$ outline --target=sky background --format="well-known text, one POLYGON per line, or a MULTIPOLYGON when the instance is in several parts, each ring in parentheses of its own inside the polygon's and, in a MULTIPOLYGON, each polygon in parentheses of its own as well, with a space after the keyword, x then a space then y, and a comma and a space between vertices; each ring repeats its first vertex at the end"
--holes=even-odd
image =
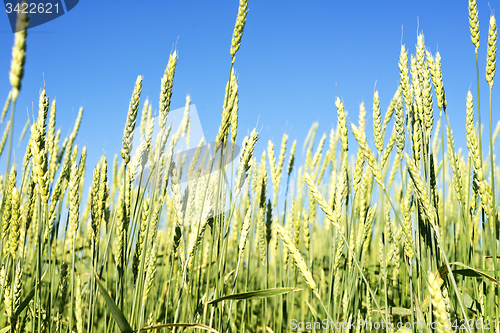
MULTIPOLYGON (((337 124, 337 114, 334 102, 337 95, 344 101, 349 120, 357 123, 360 102, 365 102, 368 113, 368 142, 373 145, 371 114, 374 89, 379 90, 382 112, 386 110, 399 82, 398 62, 401 42, 414 54, 418 31, 424 33, 426 46, 432 53, 440 52, 450 120, 457 146, 465 148, 465 104, 467 89, 471 89, 477 104, 476 76, 474 47, 470 40, 467 1, 300 1, 250 0, 247 21, 241 47, 236 57, 235 68, 239 78, 239 141, 256 126, 262 133, 257 149, 258 157, 270 138, 279 146, 282 134, 287 131, 290 145, 296 138, 300 148, 312 123, 319 122, 318 139, 337 124)), ((15 143, 28 116, 37 113, 39 91, 45 85, 48 97, 57 101, 57 128, 62 128, 62 138, 70 132, 80 106, 85 109, 76 144, 88 146, 87 168, 92 170, 100 155, 106 150, 109 161, 119 151, 129 102, 136 77, 143 74, 142 102, 148 96, 157 113, 161 78, 173 46, 180 53, 175 75, 171 109, 184 107, 186 94, 190 94, 206 138, 213 142, 219 128, 224 92, 230 65, 230 44, 239 1, 106 1, 82 0, 74 9, 57 19, 28 31, 26 67, 15 117, 15 143)), ((499 2, 478 0, 480 36, 479 60, 483 122, 488 125, 488 88, 485 78, 485 63, 490 9, 500 8, 499 2)), ((2 105, 10 89, 9 75, 13 36, 6 13, 0 19, 0 99, 2 105)), ((500 117, 498 111, 498 84, 493 89, 493 122, 495 126, 500 117)), ((27 138, 16 153, 15 160, 21 163, 27 138)), ((5 168, 6 151, 1 158, 0 170, 5 168)), ((485 125, 483 143, 487 140, 488 131, 485 125)), ((440 116, 435 105, 435 120, 440 116)), ((356 147, 352 136, 349 141, 356 147)), ((0 126, 2 133, 5 123, 0 126)))

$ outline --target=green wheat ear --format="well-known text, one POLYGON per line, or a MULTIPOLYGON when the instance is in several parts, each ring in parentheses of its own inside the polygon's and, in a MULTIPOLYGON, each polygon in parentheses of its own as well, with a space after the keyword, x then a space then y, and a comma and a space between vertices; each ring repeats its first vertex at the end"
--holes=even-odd
POLYGON ((497 38, 497 34, 496 21, 495 16, 492 14, 490 17, 489 27, 488 42, 487 54, 486 69, 486 79, 491 89, 493 86, 493 80, 495 75, 496 61, 497 38))
POLYGON ((348 149, 347 127, 347 120, 346 115, 344 110, 344 106, 340 99, 340 98, 337 97, 335 104, 337 108, 340 134, 343 155, 346 156, 348 149))
POLYGON ((380 154, 381 150, 382 152, 384 141, 383 143, 382 128, 382 123, 380 103, 379 95, 378 91, 375 91, 374 95, 373 110, 373 128, 375 139, 375 145, 380 154))
POLYGON ((436 318, 438 322, 439 327, 441 327, 440 332, 452 332, 449 323, 449 315, 446 310, 446 307, 441 290, 441 286, 443 282, 439 274, 435 275, 433 272, 428 272, 428 290, 431 297, 433 308, 433 313, 436 318))
POLYGON ((161 130, 164 131, 166 130, 167 117, 169 113, 172 94, 174 76, 178 58, 178 54, 175 49, 170 55, 166 69, 161 80, 160 98, 159 107, 159 122, 161 130))
POLYGON ((142 87, 142 76, 139 75, 137 78, 132 95, 127 115, 126 123, 125 125, 122 144, 121 154, 126 166, 130 161, 130 156, 132 149, 133 136, 135 128, 137 115, 139 104, 142 87))
POLYGON ((248 172, 251 166, 250 162, 253 155, 256 143, 258 139, 258 132, 254 129, 249 136, 245 137, 243 141, 241 158, 238 167, 236 181, 234 190, 235 196, 238 196, 240 192, 244 185, 245 181, 248 176, 248 172))
POLYGON ((469 0, 468 2, 469 16, 469 21, 471 40, 475 47, 475 52, 477 55, 477 53, 479 46, 479 38, 480 36, 478 18, 478 13, 476 0, 469 0))
POLYGON ((296 266, 300 273, 303 277, 306 283, 312 291, 316 291, 317 286, 310 271, 307 266, 305 261, 300 252, 295 246, 286 231, 282 226, 278 224, 277 229, 278 234, 287 248, 291 255, 294 260, 296 266))
POLYGON ((26 48, 27 28, 29 24, 29 19, 24 11, 19 11, 18 14, 16 24, 16 30, 14 42, 14 45, 12 49, 12 54, 11 69, 9 75, 10 81, 12 88, 12 99, 14 104, 17 99, 19 92, 21 88, 21 82, 23 78, 24 74, 24 68, 26 56, 26 48))
POLYGON ((240 0, 237 18, 236 23, 234 29, 231 45, 230 52, 232 59, 233 64, 235 60, 235 54, 239 49, 241 45, 241 41, 246 21, 246 17, 248 12, 248 0, 240 0))

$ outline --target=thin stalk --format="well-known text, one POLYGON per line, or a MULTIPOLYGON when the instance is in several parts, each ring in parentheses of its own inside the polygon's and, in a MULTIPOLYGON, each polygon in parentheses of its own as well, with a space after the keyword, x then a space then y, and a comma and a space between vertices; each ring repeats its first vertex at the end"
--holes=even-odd
MULTIPOLYGON (((493 259, 494 257, 493 263, 495 275, 495 279, 498 281, 499 275, 498 277, 497 256, 497 238, 499 225, 498 225, 496 209, 495 186, 495 178, 494 169, 495 169, 493 153, 493 139, 492 116, 492 85, 490 85, 489 104, 489 117, 490 129, 489 133, 490 145, 490 160, 491 182, 491 188, 492 202, 490 205, 492 210, 490 218, 491 224, 493 231, 493 259)), ((495 307, 496 317, 496 323, 499 319, 499 307, 497 306, 495 307)), ((499 291, 498 284, 495 284, 497 303, 499 298, 498 291, 499 291)))
POLYGON ((479 128, 478 128, 480 159, 481 163, 481 167, 482 169, 483 162, 483 158, 482 153, 483 155, 482 144, 482 125, 481 118, 480 105, 480 101, 479 72, 478 59, 477 48, 475 52, 476 62, 476 69, 477 89, 477 94, 478 114, 478 118, 479 128))
MULTIPOLYGON (((436 228, 434 231, 437 237, 437 244, 443 255, 446 265, 448 272, 452 272, 451 268, 442 244, 440 234, 436 228)), ((402 226, 402 224, 395 208, 389 197, 388 193, 384 189, 383 191, 385 195, 388 199, 394 212, 399 224, 402 226)), ((460 295, 453 273, 449 273, 456 295, 460 295)), ((465 309, 460 297, 457 297, 459 302, 460 307, 463 315, 466 321, 468 320, 467 313, 466 315, 465 309)), ((470 328, 466 327, 467 333, 471 333, 470 328)), ((403 232, 407 238, 406 232, 403 227, 403 232)), ((426 275, 425 271, 423 275, 426 275)))
POLYGON ((72 331, 73 313, 74 292, 74 280, 75 260, 75 249, 76 235, 76 231, 74 236, 73 234, 73 239, 72 244, 73 242, 72 251, 72 258, 71 279, 71 299, 70 306, 69 325, 69 330, 72 331))

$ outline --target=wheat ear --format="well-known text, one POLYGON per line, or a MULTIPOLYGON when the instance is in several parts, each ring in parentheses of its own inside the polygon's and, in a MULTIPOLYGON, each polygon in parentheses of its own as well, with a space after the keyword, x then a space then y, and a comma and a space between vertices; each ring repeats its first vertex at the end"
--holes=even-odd
POLYGON ((170 54, 167 66, 161 80, 160 98, 159 107, 159 122, 161 130, 165 131, 167 119, 168 114, 170 110, 170 105, 172 93, 173 83, 178 56, 177 51, 175 50, 170 54))
POLYGON ((448 332, 452 332, 450 326, 450 321, 448 313, 446 311, 446 306, 441 291, 441 285, 443 282, 438 273, 436 276, 433 272, 428 272, 428 287, 429 293, 431 297, 433 308, 433 313, 435 317, 438 321, 437 330, 440 333, 448 332))
POLYGON ((478 13, 476 0, 469 0, 468 2, 469 18, 471 40, 475 47, 475 53, 477 54, 479 46, 479 42, 480 34, 478 20, 478 13))
POLYGON ((250 168, 250 161, 253 155, 254 151, 255 145, 258 139, 258 132, 254 129, 251 133, 249 137, 245 137, 243 144, 242 150, 243 150, 241 158, 238 166, 236 182, 235 183, 235 196, 238 196, 243 186, 248 175, 248 171, 250 168))
POLYGON ((26 50, 27 28, 29 24, 29 19, 24 11, 19 11, 18 14, 16 24, 16 31, 14 41, 14 45, 12 49, 12 54, 11 69, 9 75, 10 81, 12 88, 12 99, 14 103, 17 99, 18 95, 21 88, 21 83, 24 73, 24 68, 26 56, 26 50))
POLYGON ((495 75, 496 61, 497 38, 497 34, 496 21, 495 17, 492 13, 490 17, 489 27, 488 44, 487 51, 486 74, 486 79, 491 89, 493 86, 493 80, 495 75))
POLYGON ((310 271, 309 270, 306 263, 299 250, 295 246, 283 226, 277 224, 277 230, 278 234, 287 248, 291 255, 294 260, 296 266, 303 277, 307 285, 316 293, 317 286, 310 271))
POLYGON ((235 55, 237 51, 238 51, 240 47, 246 20, 246 18, 248 11, 248 0, 240 0, 237 19, 236 18, 236 23, 234 29, 231 45, 230 52, 232 59, 233 64, 235 60, 235 55))
POLYGON ((364 133, 360 132, 360 130, 353 124, 351 124, 351 128, 354 135, 363 153, 365 158, 373 173, 378 184, 385 190, 385 186, 382 181, 382 176, 380 168, 378 165, 376 160, 366 141, 366 137, 364 133))
POLYGON ((375 140, 375 145, 380 154, 381 150, 382 152, 384 140, 382 130, 382 124, 380 102, 379 95, 378 91, 375 91, 373 99, 374 100, 373 105, 373 128, 375 140))
POLYGON ((142 76, 139 75, 137 78, 132 95, 129 106, 126 123, 125 125, 122 144, 121 154, 126 166, 130 161, 130 156, 132 149, 132 145, 133 137, 138 109, 142 87, 142 76))
POLYGON ((338 216, 335 215, 334 212, 319 191, 315 183, 307 171, 304 176, 308 186, 311 194, 316 202, 320 205, 321 208, 325 213, 327 217, 336 228, 340 228, 340 225, 338 223, 338 216))
POLYGON ((343 156, 346 156, 348 151, 348 147, 347 126, 347 120, 346 115, 344 110, 344 106, 340 99, 340 98, 337 97, 335 104, 336 104, 338 115, 338 119, 340 134, 342 148, 343 156))

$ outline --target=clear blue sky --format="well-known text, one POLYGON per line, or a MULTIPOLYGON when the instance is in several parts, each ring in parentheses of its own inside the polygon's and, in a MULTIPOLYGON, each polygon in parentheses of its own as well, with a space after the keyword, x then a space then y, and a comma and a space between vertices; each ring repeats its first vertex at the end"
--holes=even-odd
MULTIPOLYGON (((448 101, 448 110, 457 145, 465 148, 465 97, 470 86, 477 104, 474 48, 470 40, 467 1, 298 1, 250 0, 248 17, 242 44, 235 63, 240 89, 239 140, 256 125, 262 130, 259 151, 273 138, 278 146, 284 131, 289 134, 290 143, 297 138, 300 147, 312 123, 318 120, 320 133, 329 131, 336 123, 335 96, 341 96, 352 121, 357 123, 359 106, 363 100, 370 112, 375 84, 380 94, 383 112, 387 108, 399 81, 398 61, 401 42, 414 54, 417 29, 424 32, 426 45, 433 53, 439 50, 442 57, 442 70, 448 101)), ((224 93, 230 62, 229 48, 239 1, 104 1, 82 0, 72 11, 55 20, 29 30, 25 74, 17 108, 15 132, 16 141, 33 104, 36 112, 39 90, 45 83, 49 99, 57 98, 57 126, 62 128, 63 137, 70 131, 79 107, 84 106, 84 115, 77 141, 80 147, 85 144, 89 148, 88 168, 91 169, 105 148, 109 159, 119 150, 129 101, 137 74, 144 75, 142 97, 149 97, 157 111, 161 76, 167 63, 170 50, 175 44, 179 54, 171 109, 182 107, 188 92, 196 106, 207 140, 213 140, 218 130, 224 93)), ((0 17, 0 100, 2 104, 10 88, 8 76, 13 38, 6 15, 0 17)), ((478 0, 481 43, 479 52, 483 118, 487 122, 488 89, 484 76, 485 59, 490 8, 487 1, 478 0)), ((493 109, 498 110, 499 90, 498 84, 494 87, 493 109)), ((24 153, 24 143, 15 158, 19 163, 24 153)), ((499 5, 497 1, 489 1, 493 9, 499 5)), ((500 118, 497 111, 494 115, 494 125, 500 118)), ((5 169, 5 151, 0 169, 5 169)), ((368 123, 371 128, 371 114, 368 123)))

